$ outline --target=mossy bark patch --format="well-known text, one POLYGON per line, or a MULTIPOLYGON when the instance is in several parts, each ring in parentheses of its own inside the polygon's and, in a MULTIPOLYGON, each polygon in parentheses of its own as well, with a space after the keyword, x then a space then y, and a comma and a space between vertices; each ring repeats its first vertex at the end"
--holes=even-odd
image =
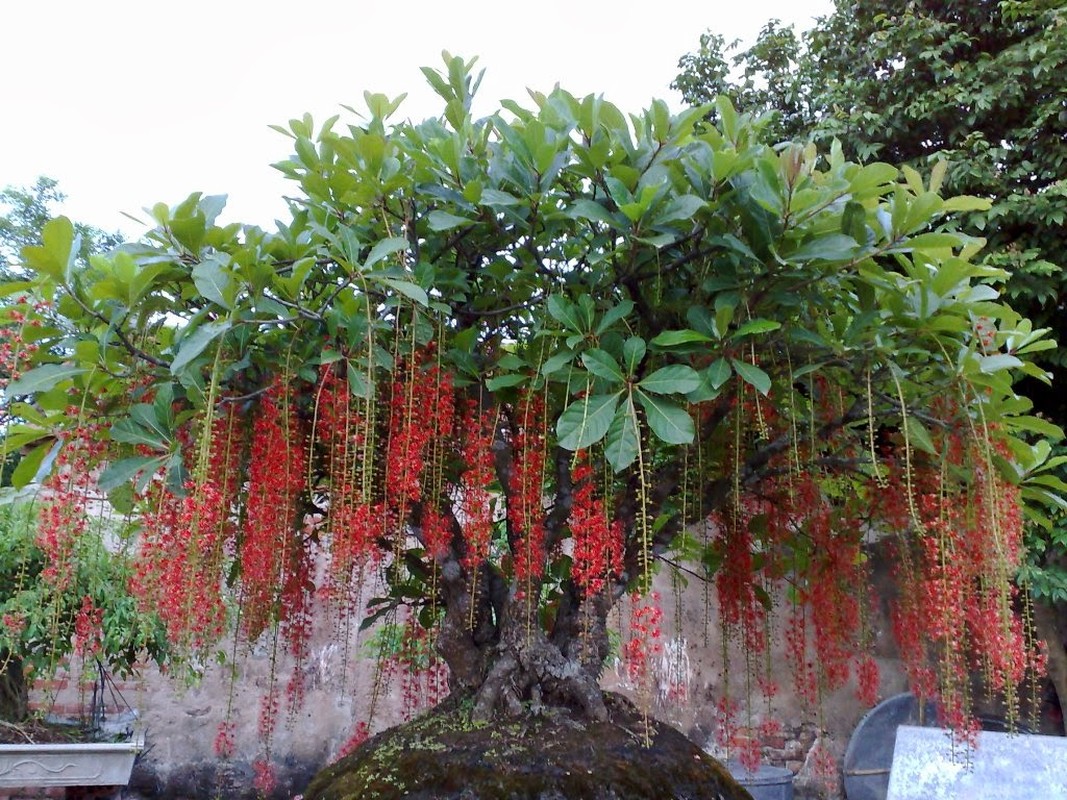
POLYGON ((625 701, 609 696, 609 720, 586 721, 559 710, 542 716, 528 715, 487 724, 472 723, 469 710, 454 704, 439 708, 410 723, 382 732, 353 753, 320 772, 305 792, 306 800, 510 800, 518 797, 533 800, 671 800, 750 800, 749 794, 734 781, 724 767, 674 729, 649 719, 646 742, 646 720, 625 701))

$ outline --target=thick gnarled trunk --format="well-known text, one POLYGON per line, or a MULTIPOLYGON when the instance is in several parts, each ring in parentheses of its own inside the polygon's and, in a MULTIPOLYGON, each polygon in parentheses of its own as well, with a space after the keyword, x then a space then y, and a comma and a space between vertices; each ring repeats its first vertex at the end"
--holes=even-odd
POLYGON ((606 712, 599 684, 600 671, 608 652, 607 615, 612 603, 606 592, 594 598, 582 598, 572 586, 563 592, 548 630, 543 629, 538 606, 532 605, 497 573, 485 569, 477 578, 476 588, 470 589, 469 576, 454 560, 441 565, 445 614, 437 637, 437 650, 449 666, 452 692, 473 697, 476 717, 482 719, 540 711, 546 707, 565 707, 587 719, 604 720, 606 712))

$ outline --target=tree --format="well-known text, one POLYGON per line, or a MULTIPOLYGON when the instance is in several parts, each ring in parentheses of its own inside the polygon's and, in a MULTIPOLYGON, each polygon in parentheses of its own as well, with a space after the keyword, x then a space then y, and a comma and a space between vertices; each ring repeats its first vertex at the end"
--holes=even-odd
MULTIPOLYGON (((943 159, 948 165, 944 184, 948 191, 990 198, 990 208, 969 212, 962 220, 963 230, 988 240, 982 262, 1010 272, 1007 292, 1014 305, 1063 340, 1067 337, 1067 321, 1062 304, 1065 288, 1062 256, 1067 248, 1067 121, 1060 78, 1067 68, 1067 14, 1059 0, 864 3, 838 0, 832 13, 801 37, 770 22, 754 46, 731 59, 740 76, 731 77, 722 40, 705 33, 696 52, 683 56, 674 86, 693 104, 723 91, 747 112, 770 115, 778 139, 839 140, 849 157, 883 158, 921 170, 943 159)), ((1028 536, 1029 559, 1021 577, 1042 601, 1036 612, 1041 634, 1052 646, 1050 672, 1063 706, 1067 708, 1067 654, 1059 644, 1067 639, 1067 521, 1063 513, 1067 473, 1058 449, 1056 464, 1039 489, 1059 508, 1055 516, 1035 515, 1028 536)), ((1065 396, 1058 388, 1067 377, 1064 350, 1048 349, 1038 361, 1055 376, 1051 384, 1032 383, 1027 389, 1041 415, 1061 425, 1067 420, 1065 396)))
MULTIPOLYGON (((18 503, 0 507, 0 711, 3 741, 8 741, 13 727, 17 734, 30 719, 29 686, 32 681, 52 676, 61 668, 73 669, 81 661, 87 672, 103 682, 112 674, 128 677, 146 657, 162 667, 168 663, 168 649, 162 625, 155 615, 145 614, 128 590, 129 562, 122 554, 109 551, 105 544, 106 522, 98 518, 88 522, 68 553, 37 534, 45 527, 31 503, 18 503)), ((86 708, 85 719, 96 723, 95 709, 86 708)))
MULTIPOLYGON (((0 266, 5 276, 10 274, 10 266, 19 263, 19 254, 24 246, 41 245, 40 236, 45 226, 55 215, 54 207, 65 200, 65 196, 58 188, 58 181, 41 175, 32 187, 7 187, 0 194, 0 205, 6 209, 0 216, 0 266)), ((89 225, 78 223, 74 226, 80 239, 77 255, 84 265, 93 253, 101 252, 114 248, 124 240, 120 233, 109 233, 89 225)))
POLYGON ((493 719, 553 706, 592 720, 608 715, 597 681, 609 645, 606 617, 613 604, 631 596, 636 639, 624 645, 635 680, 647 681, 658 630, 649 587, 653 571, 673 562, 716 584, 726 625, 753 651, 763 648, 771 591, 790 582, 790 646, 801 688, 813 697, 857 671, 870 692, 873 662, 863 654, 863 540, 895 531, 906 590, 896 618, 915 680, 941 700, 951 723, 966 727, 966 695, 957 678, 977 657, 1010 696, 1026 665, 1039 658, 1011 613, 1024 487, 1040 473, 1047 450, 1023 440, 1033 431, 1054 433, 1012 388, 1019 374, 1043 375, 1029 357, 1052 344, 999 298, 1000 271, 975 262, 976 241, 929 226, 987 202, 938 196, 939 172, 926 181, 889 165, 849 163, 839 148, 767 147, 752 119, 720 102, 718 128, 701 128, 706 107, 672 116, 662 101, 629 119, 607 101, 556 91, 482 119, 471 117, 473 63, 446 56, 446 71, 423 70, 444 103, 443 116, 416 124, 387 122, 400 102, 368 93, 366 123, 289 121, 295 155, 276 166, 302 190, 289 222, 275 232, 215 222, 225 198, 196 196, 152 211, 157 226, 145 240, 82 268, 70 265, 71 224, 50 222, 43 246, 22 250, 38 289, 78 332, 37 351, 6 396, 33 398, 34 418, 9 430, 8 441, 49 453, 58 431, 66 449, 109 435, 99 482, 121 509, 138 511, 143 558, 141 588, 181 645, 203 649, 224 629, 229 601, 240 605, 240 633, 253 639, 274 625, 297 657, 304 652, 315 556, 328 559, 327 588, 336 603, 351 603, 358 581, 380 574, 390 589, 367 610, 371 621, 407 607, 415 624, 430 630, 454 696, 468 698, 474 719, 493 719))

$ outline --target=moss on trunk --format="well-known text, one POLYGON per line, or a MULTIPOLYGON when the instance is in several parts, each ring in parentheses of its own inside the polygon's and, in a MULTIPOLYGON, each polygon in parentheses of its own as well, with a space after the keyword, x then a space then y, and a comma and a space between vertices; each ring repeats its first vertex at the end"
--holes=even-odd
POLYGON ((630 703, 616 696, 607 695, 608 720, 588 720, 565 710, 553 709, 541 715, 529 714, 492 723, 475 722, 471 703, 448 702, 415 721, 381 733, 348 756, 320 772, 305 791, 306 800, 509 800, 520 797, 532 800, 671 800, 750 800, 749 794, 733 780, 724 767, 671 727, 650 719, 646 747, 646 720, 630 703))

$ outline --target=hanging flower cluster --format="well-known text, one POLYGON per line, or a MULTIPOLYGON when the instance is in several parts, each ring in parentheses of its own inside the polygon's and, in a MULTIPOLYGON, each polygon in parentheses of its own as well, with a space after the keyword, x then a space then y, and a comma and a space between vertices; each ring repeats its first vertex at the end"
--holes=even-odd
POLYGON ((988 691, 1003 695, 1009 719, 1017 715, 1017 689, 1028 669, 1042 668, 1042 655, 1025 630, 1014 608, 1018 593, 1011 580, 1021 557, 1022 523, 1019 489, 998 478, 991 468, 991 444, 952 431, 937 438, 946 456, 945 464, 917 465, 908 473, 890 463, 889 485, 882 498, 888 517, 910 529, 914 535, 897 542, 897 578, 901 590, 893 611, 894 631, 915 693, 937 699, 944 724, 963 735, 973 735, 978 730, 971 714, 970 671, 978 664, 988 691), (945 472, 966 467, 972 476, 965 490, 945 484, 945 472), (912 498, 904 510, 894 494, 912 498))
POLYGON ((339 377, 333 365, 323 365, 316 393, 315 435, 318 446, 324 450, 325 470, 329 488, 329 504, 327 522, 330 558, 330 589, 337 597, 344 597, 349 592, 354 574, 378 553, 374 539, 381 532, 374 522, 381 517, 375 513, 368 490, 370 465, 366 457, 372 433, 345 380, 339 377))
POLYGON ((545 434, 547 425, 544 398, 540 393, 526 392, 522 396, 515 413, 513 440, 514 461, 508 487, 508 517, 516 541, 514 548, 514 573, 519 582, 525 584, 527 593, 532 581, 541 577, 544 567, 545 557, 543 513, 544 505, 545 434))
POLYGON ((576 457, 577 463, 572 470, 572 502, 569 523, 573 543, 571 576, 577 586, 589 597, 602 593, 610 576, 621 574, 623 566, 623 536, 621 520, 610 521, 603 499, 597 496, 594 470, 583 452, 576 457))
POLYGON ((9 383, 17 380, 21 377, 26 366, 32 364, 34 355, 40 350, 40 344, 35 340, 34 331, 43 327, 43 321, 40 314, 50 307, 48 303, 41 301, 31 303, 28 297, 20 294, 14 302, 0 311, 0 381, 0 389, 6 388, 9 383))
POLYGON ((300 601, 302 594, 292 589, 300 585, 293 577, 294 570, 299 570, 303 557, 299 551, 303 550, 297 527, 300 496, 306 485, 307 472, 306 461, 307 453, 302 424, 289 391, 289 381, 279 379, 262 395, 253 425, 248 463, 248 488, 244 523, 240 539, 238 556, 242 566, 241 583, 242 625, 247 636, 253 640, 268 626, 280 595, 289 589, 288 599, 300 601))
POLYGON ((462 420, 463 447, 462 458, 465 468, 460 479, 460 518, 465 542, 464 565, 472 570, 489 557, 493 522, 493 494, 492 489, 495 479, 492 445, 496 434, 496 420, 491 414, 480 407, 475 399, 467 403, 462 420))
MULTIPOLYGON (((54 592, 61 593, 72 585, 77 564, 76 553, 79 541, 89 527, 88 506, 96 491, 95 475, 106 452, 107 444, 100 424, 82 423, 72 432, 70 441, 60 450, 52 471, 44 482, 37 532, 37 544, 45 556, 46 565, 41 574, 41 580, 54 592)), ((80 408, 69 408, 67 414, 76 419, 82 416, 80 408)))
POLYGON ((407 368, 404 380, 394 380, 391 390, 388 440, 386 444, 384 485, 388 510, 397 525, 403 525, 415 504, 424 499, 432 499, 423 490, 435 488, 423 484, 431 445, 440 438, 450 435, 453 415, 451 380, 435 363, 426 363, 432 358, 432 351, 419 351, 407 368))
POLYGON ((235 534, 234 512, 239 488, 243 438, 242 422, 236 409, 231 403, 211 422, 209 463, 210 470, 186 483, 182 495, 169 490, 162 473, 150 483, 144 498, 139 552, 131 587, 145 607, 155 610, 165 624, 170 640, 200 650, 218 639, 224 632, 227 618, 226 601, 223 593, 222 574, 227 549, 232 547, 235 534))

